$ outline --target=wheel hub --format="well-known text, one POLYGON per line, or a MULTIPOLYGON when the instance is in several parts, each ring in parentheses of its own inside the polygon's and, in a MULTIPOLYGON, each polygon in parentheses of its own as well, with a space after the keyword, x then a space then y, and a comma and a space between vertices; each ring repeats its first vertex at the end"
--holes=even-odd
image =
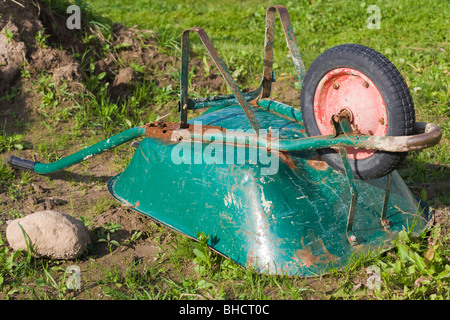
MULTIPOLYGON (((374 83, 360 71, 349 68, 338 68, 329 72, 321 79, 315 93, 314 102, 314 112, 317 125, 320 132, 325 135, 333 133, 333 125, 330 121, 331 117, 344 109, 351 115, 350 121, 354 131, 359 130, 362 134, 369 135, 385 136, 387 132, 388 124, 387 108, 380 92, 374 83)), ((348 147, 347 151, 349 159, 365 159, 373 155, 376 151, 361 149, 357 149, 348 147)))

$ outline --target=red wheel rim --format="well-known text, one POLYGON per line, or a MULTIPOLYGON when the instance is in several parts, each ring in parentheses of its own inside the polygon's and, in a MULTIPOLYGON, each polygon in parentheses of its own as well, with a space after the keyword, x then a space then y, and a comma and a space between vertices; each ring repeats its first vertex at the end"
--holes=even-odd
MULTIPOLYGON (((327 73, 321 80, 315 92, 314 101, 314 113, 317 126, 322 135, 333 134, 334 130, 331 121, 331 117, 343 109, 351 110, 352 116, 351 122, 353 130, 358 129, 362 134, 369 135, 384 136, 387 132, 388 119, 386 106, 382 96, 375 84, 366 76, 357 70, 349 68, 338 68, 327 73)), ((347 151, 349 159, 365 159, 373 155, 377 151, 363 149, 359 149, 348 147, 347 151)))

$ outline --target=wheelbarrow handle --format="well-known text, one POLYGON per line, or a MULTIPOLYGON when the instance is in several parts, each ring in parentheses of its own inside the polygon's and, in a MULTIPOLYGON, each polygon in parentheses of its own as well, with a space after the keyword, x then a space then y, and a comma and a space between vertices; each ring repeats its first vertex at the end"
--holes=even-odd
POLYGON ((13 167, 22 170, 32 171, 39 174, 49 174, 63 169, 88 159, 93 156, 134 139, 147 134, 145 125, 139 127, 131 128, 86 148, 52 163, 42 163, 29 160, 14 156, 10 156, 8 163, 13 167))
POLYGON ((380 150, 392 152, 406 152, 424 149, 436 145, 440 140, 442 136, 442 131, 440 127, 432 123, 420 122, 416 122, 414 128, 415 134, 408 136, 389 136, 385 137, 371 136, 365 141, 361 147, 371 147, 376 150, 380 150))

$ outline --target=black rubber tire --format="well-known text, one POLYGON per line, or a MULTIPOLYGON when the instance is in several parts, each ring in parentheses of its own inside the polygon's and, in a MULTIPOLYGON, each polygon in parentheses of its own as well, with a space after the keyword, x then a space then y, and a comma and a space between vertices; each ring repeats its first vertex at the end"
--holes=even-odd
MULTIPOLYGON (((353 68, 367 76, 377 87, 385 103, 389 121, 386 136, 397 136, 412 135, 415 122, 415 115, 413 101, 404 79, 394 65, 382 54, 366 46, 355 44, 343 44, 329 49, 320 55, 310 66, 303 82, 300 99, 300 104, 305 128, 308 136, 317 136, 321 134, 316 123, 314 112, 314 97, 316 89, 321 79, 330 71, 339 68, 353 68)), ((405 157, 407 152, 397 153, 378 151, 367 159, 354 160, 350 159, 350 163, 355 178, 366 180, 379 178, 393 171, 405 157)), ((335 150, 328 148, 317 150, 323 159, 333 168, 343 173, 345 172, 340 154, 335 150)))

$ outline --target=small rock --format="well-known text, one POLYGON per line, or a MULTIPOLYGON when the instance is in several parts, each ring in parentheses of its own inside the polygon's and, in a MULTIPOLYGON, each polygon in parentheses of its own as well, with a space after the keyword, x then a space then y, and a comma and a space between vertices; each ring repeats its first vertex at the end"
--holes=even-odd
POLYGON ((6 230, 6 237, 10 246, 15 250, 22 249, 27 250, 26 244, 22 230, 19 226, 19 223, 22 227, 31 243, 33 250, 33 256, 38 257, 44 257, 58 259, 74 259, 84 252, 90 242, 90 238, 87 228, 78 220, 66 214, 61 213, 54 211, 48 210, 34 213, 22 218, 10 221, 6 230))
POLYGON ((65 65, 58 68, 53 71, 53 79, 58 83, 60 83, 61 79, 77 80, 81 79, 81 69, 79 64, 77 63, 69 63, 65 65))
POLYGON ((130 67, 126 67, 119 70, 119 72, 115 78, 113 85, 116 86, 122 86, 130 84, 131 81, 136 78, 136 74, 134 70, 130 67))

